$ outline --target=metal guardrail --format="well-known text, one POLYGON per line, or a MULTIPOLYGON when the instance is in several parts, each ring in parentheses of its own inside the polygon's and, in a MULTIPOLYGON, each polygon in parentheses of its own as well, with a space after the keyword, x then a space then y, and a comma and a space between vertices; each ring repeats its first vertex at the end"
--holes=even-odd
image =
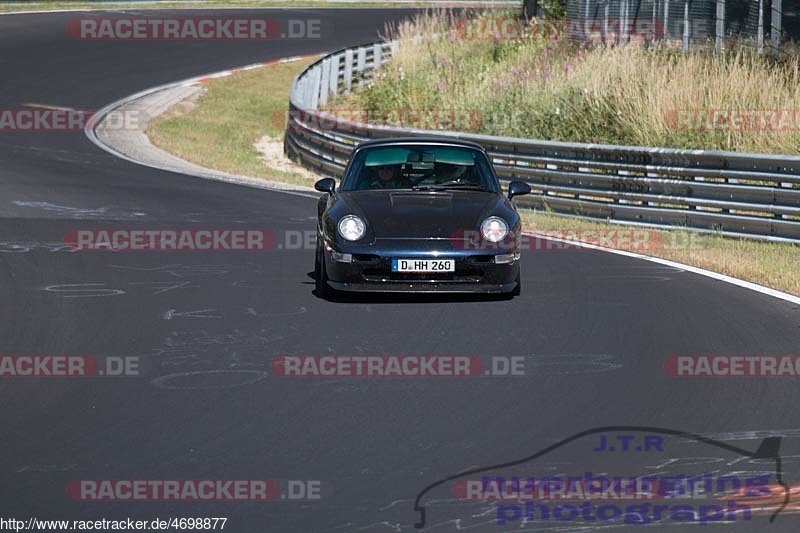
POLYGON ((320 111, 331 99, 369 82, 379 67, 394 55, 398 42, 384 42, 344 49, 326 56, 304 70, 293 82, 285 139, 285 153, 307 167, 329 176, 340 177, 353 148, 364 140, 377 138, 442 136, 476 142, 487 148, 500 179, 525 181, 531 185, 534 193, 516 200, 522 206, 545 208, 559 213, 653 226, 681 226, 692 229, 717 231, 723 234, 800 242, 800 157, 699 150, 687 150, 543 141, 455 132, 400 128, 359 123, 320 111))

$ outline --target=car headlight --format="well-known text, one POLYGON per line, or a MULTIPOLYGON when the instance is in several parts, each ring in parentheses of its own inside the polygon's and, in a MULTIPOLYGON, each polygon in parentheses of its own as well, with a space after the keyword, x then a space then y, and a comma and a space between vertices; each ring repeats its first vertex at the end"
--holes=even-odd
POLYGON ((508 225, 502 218, 492 216, 486 219, 481 225, 481 235, 487 240, 491 242, 496 243, 504 239, 508 233, 508 225))
POLYGON ((356 215, 347 215, 340 220, 338 224, 338 230, 340 235, 345 239, 349 241, 355 241, 360 239, 364 236, 366 227, 364 221, 356 215))

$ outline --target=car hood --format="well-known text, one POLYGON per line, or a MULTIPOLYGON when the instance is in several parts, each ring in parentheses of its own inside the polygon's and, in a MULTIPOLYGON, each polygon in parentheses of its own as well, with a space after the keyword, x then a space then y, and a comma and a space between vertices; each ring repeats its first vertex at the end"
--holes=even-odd
POLYGON ((364 218, 376 240, 405 238, 418 239, 440 238, 449 240, 457 230, 476 230, 484 219, 492 214, 505 199, 501 194, 479 191, 353 191, 341 193, 341 198, 354 213, 364 218))

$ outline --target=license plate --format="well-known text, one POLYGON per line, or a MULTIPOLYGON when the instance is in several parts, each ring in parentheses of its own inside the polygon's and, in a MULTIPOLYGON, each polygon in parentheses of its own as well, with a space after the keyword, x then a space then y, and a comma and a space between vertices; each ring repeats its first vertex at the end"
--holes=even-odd
POLYGON ((455 272, 455 261, 452 259, 392 259, 392 272, 421 273, 444 272, 455 272))

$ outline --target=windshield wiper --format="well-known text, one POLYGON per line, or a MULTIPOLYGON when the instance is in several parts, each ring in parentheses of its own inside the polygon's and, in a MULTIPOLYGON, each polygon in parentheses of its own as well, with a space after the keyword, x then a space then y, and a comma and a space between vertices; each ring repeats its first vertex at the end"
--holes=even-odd
POLYGON ((485 187, 479 185, 469 184, 455 184, 451 185, 432 185, 426 187, 432 190, 445 190, 452 189, 467 190, 471 190, 486 191, 485 187))

